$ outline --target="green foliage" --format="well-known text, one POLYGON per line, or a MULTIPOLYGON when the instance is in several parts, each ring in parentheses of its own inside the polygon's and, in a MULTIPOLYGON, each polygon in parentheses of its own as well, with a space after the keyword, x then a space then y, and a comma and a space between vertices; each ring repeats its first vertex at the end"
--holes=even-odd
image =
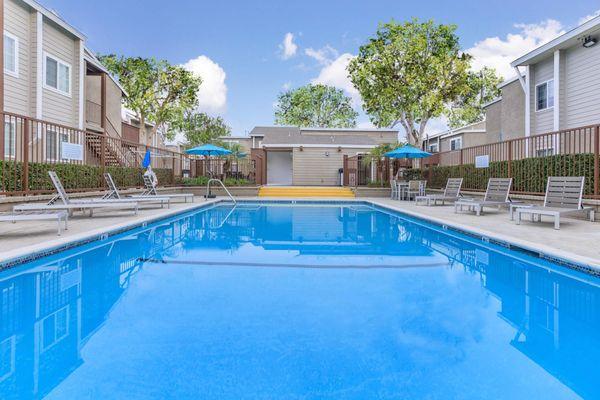
POLYGON ((447 105, 453 102, 470 91, 469 78, 470 56, 461 51, 455 25, 436 24, 432 21, 422 22, 415 19, 402 24, 392 21, 380 26, 368 43, 360 47, 358 56, 351 61, 348 68, 352 82, 359 92, 363 101, 363 108, 377 127, 393 127, 400 123, 405 129, 409 143, 419 145, 427 123, 432 118, 442 116, 447 105))
MULTIPOLYGON (((29 190, 36 191, 53 191, 54 188, 47 171, 56 171, 66 190, 72 190, 97 189, 101 190, 106 189, 101 167, 95 166, 71 164, 61 164, 29 163, 29 190)), ((22 178, 23 163, 11 161, 0 161, 0 191, 24 191, 22 178)), ((119 188, 136 187, 144 186, 142 176, 143 172, 142 168, 114 167, 106 167, 106 172, 110 172, 119 188)), ((171 185, 178 182, 173 181, 172 171, 168 169, 154 169, 160 185, 171 185)))
POLYGON ((468 82, 469 90, 465 93, 459 96, 457 100, 447 109, 446 114, 450 128, 457 128, 469 124, 482 121, 485 117, 483 106, 496 98, 500 95, 500 91, 499 86, 502 80, 496 73, 494 69, 486 67, 477 72, 469 71, 468 82))
POLYGON ((221 117, 214 117, 210 116, 205 113, 194 112, 186 113, 186 114, 181 126, 180 125, 180 130, 184 132, 187 142, 186 146, 192 147, 204 144, 217 142, 220 137, 231 135, 231 129, 221 117))
MULTIPOLYGON (((593 194, 594 158, 593 154, 571 154, 513 160, 511 164, 511 174, 513 178, 512 190, 517 192, 544 193, 548 176, 585 176, 585 194, 593 194)), ((429 175, 429 187, 444 188, 448 178, 463 177, 463 189, 485 191, 488 179, 494 177, 508 177, 508 160, 500 162, 491 162, 489 168, 475 168, 474 164, 434 167, 428 172, 427 168, 423 170, 415 169, 404 172, 408 179, 423 179, 429 175)))
POLYGON ((174 137, 174 131, 168 128, 180 128, 183 124, 185 113, 195 108, 198 102, 197 93, 202 81, 201 78, 195 76, 189 71, 180 66, 170 64, 164 60, 157 61, 153 58, 129 57, 111 55, 99 56, 102 62, 112 74, 116 76, 127 93, 124 99, 125 105, 136 113, 142 127, 148 122, 154 125, 148 139, 149 143, 160 128, 169 140, 174 137))
POLYGON ((352 99, 344 94, 343 90, 320 84, 309 84, 298 88, 286 91, 278 96, 275 114, 275 125, 287 125, 303 127, 351 128, 356 127, 356 120, 358 113, 352 108, 352 99))
POLYGON ((232 142, 224 142, 220 144, 223 148, 224 148, 232 152, 231 153, 231 154, 227 156, 228 158, 233 159, 243 158, 245 155, 243 146, 241 144, 232 142))
MULTIPOLYGON (((206 186, 209 178, 205 176, 198 176, 200 177, 188 178, 183 178, 182 184, 186 186, 206 186)), ((240 178, 241 179, 231 178, 226 178, 223 182, 225 186, 245 186, 254 185, 250 181, 240 178)))
POLYGON ((378 163, 384 159, 384 155, 389 152, 403 145, 403 143, 397 142, 393 143, 383 143, 372 149, 366 154, 362 158, 362 163, 365 165, 370 165, 372 161, 378 163))

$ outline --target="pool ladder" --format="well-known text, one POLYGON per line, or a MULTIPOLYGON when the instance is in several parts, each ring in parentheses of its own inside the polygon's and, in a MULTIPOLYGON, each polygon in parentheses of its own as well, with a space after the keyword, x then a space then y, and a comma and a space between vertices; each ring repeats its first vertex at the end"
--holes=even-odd
POLYGON ((234 204, 237 204, 237 202, 230 192, 223 183, 220 179, 212 178, 208 180, 207 184, 206 199, 208 199, 210 195, 210 187, 212 182, 218 182, 220 185, 225 191, 234 204))

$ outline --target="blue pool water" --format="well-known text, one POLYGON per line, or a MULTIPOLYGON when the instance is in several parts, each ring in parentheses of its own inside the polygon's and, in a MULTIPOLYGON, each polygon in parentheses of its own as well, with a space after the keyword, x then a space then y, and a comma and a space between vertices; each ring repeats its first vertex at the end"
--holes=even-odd
POLYGON ((241 204, 236 207, 224 205, 187 214, 7 270, 0 274, 0 399, 100 399, 379 399, 545 399, 600 398, 600 280, 530 256, 492 245, 415 220, 364 205, 275 205, 241 204))

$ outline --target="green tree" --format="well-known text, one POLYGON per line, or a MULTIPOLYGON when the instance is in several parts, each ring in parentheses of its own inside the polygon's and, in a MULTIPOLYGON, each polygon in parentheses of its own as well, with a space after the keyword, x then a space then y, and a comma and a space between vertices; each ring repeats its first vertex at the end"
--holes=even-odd
POLYGON ((367 166, 372 164, 370 163, 374 163, 376 167, 376 180, 382 184, 383 184, 382 174, 384 169, 385 161, 385 154, 403 145, 403 143, 397 142, 392 143, 382 143, 372 149, 367 153, 362 156, 361 162, 367 166))
POLYGON ((187 112, 179 128, 186 136, 187 145, 191 147, 208 143, 216 143, 220 137, 229 136, 231 133, 231 129, 221 117, 214 117, 210 116, 205 113, 193 112, 187 112))
POLYGON ((234 158, 236 159, 244 157, 247 154, 245 154, 243 146, 241 144, 232 142, 224 142, 220 145, 224 148, 230 151, 231 151, 230 158, 234 158))
POLYGON ((379 26, 375 35, 368 43, 360 47, 358 56, 351 61, 348 68, 351 80, 361 95, 364 109, 374 124, 379 127, 394 127, 400 123, 406 132, 408 141, 413 144, 420 145, 424 130, 429 120, 442 115, 447 106, 469 91, 469 73, 471 56, 461 52, 454 25, 437 25, 433 21, 421 22, 415 19, 409 22, 399 24, 393 21, 379 26))
POLYGON ((352 107, 352 99, 344 94, 342 90, 334 87, 320 84, 310 84, 281 93, 278 97, 275 114, 275 125, 288 125, 306 127, 351 128, 355 127, 358 114, 352 107))
POLYGON ((101 61, 113 75, 115 75, 127 93, 124 99, 125 106, 135 112, 142 128, 147 123, 154 124, 148 136, 148 144, 152 143, 153 138, 160 129, 167 139, 172 139, 175 133, 173 129, 181 126, 186 112, 196 107, 198 101, 197 93, 202 80, 180 66, 174 66, 164 60, 158 61, 153 58, 129 57, 113 55, 100 56, 101 61))
POLYGON ((483 105, 497 98, 500 94, 499 84, 503 81, 492 68, 485 67, 478 72, 470 71, 468 79, 468 84, 469 88, 467 92, 458 97, 456 101, 452 103, 445 113, 448 118, 448 125, 452 128, 457 128, 469 124, 482 121, 484 118, 484 112, 483 105))

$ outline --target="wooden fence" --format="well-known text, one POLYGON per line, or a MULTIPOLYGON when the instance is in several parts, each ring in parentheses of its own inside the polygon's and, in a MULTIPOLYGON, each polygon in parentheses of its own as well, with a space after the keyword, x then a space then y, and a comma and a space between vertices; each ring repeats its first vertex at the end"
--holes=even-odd
POLYGON ((592 125, 542 134, 445 152, 437 153, 432 157, 423 160, 422 168, 418 172, 429 181, 430 187, 443 187, 448 177, 464 177, 463 189, 472 190, 485 190, 487 180, 491 177, 513 177, 513 192, 525 194, 544 194, 547 176, 557 175, 568 176, 586 176, 586 188, 585 193, 587 197, 600 197, 599 187, 600 161, 600 125, 592 125), (477 161, 489 166, 481 169, 476 166, 477 161))
MULTIPOLYGON (((53 188, 47 174, 47 170, 57 170, 66 188, 71 191, 81 191, 104 188, 103 172, 110 171, 120 188, 139 187, 143 185, 141 163, 148 149, 152 156, 152 168, 157 173, 160 185, 171 185, 178 184, 184 176, 195 176, 198 170, 192 170, 192 162, 199 162, 200 157, 192 156, 167 149, 149 146, 133 141, 127 140, 117 134, 108 132, 104 134, 82 130, 67 126, 11 113, 5 112, 3 116, 4 120, 3 132, 0 136, 0 195, 31 195, 52 192, 53 188)), ((247 168, 236 165, 233 169, 240 174, 251 175, 247 168)))

